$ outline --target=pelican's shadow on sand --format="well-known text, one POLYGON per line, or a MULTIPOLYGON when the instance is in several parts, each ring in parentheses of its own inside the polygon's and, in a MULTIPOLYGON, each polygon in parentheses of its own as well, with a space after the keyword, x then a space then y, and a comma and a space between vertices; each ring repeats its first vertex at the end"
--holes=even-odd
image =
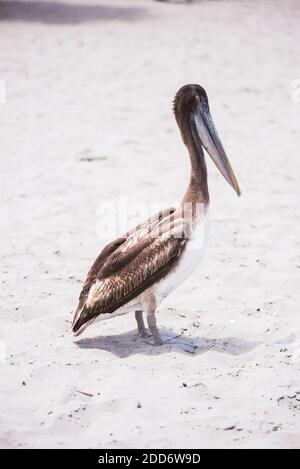
POLYGON ((77 346, 83 349, 95 349, 108 351, 120 358, 125 358, 135 354, 156 355, 173 352, 186 353, 192 356, 200 355, 209 351, 228 354, 234 356, 241 355, 250 351, 257 347, 261 343, 233 337, 212 339, 201 337, 188 337, 183 335, 175 336, 173 331, 166 329, 162 329, 161 334, 164 344, 161 346, 155 346, 151 344, 151 338, 147 339, 138 338, 136 330, 117 335, 107 336, 100 336, 93 338, 87 338, 81 339, 75 342, 77 346))
POLYGON ((76 3, 50 2, 40 2, 38 1, 28 2, 21 0, 14 0, 10 1, 0 1, 0 21, 14 21, 51 24, 66 24, 70 25, 88 22, 116 20, 123 21, 133 21, 143 19, 146 15, 147 11, 144 7, 138 6, 120 6, 107 4, 107 5, 85 4, 84 1, 80 4, 76 3))

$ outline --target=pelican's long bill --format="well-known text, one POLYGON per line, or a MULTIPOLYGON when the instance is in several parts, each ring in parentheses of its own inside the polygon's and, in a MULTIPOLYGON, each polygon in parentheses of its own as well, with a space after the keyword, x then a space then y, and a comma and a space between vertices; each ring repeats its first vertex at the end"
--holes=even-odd
POLYGON ((239 197, 241 193, 237 180, 225 152, 213 121, 206 103, 199 103, 193 115, 193 120, 196 128, 195 139, 199 138, 200 142, 195 142, 201 144, 205 149, 212 159, 221 173, 227 181, 234 189, 239 197))

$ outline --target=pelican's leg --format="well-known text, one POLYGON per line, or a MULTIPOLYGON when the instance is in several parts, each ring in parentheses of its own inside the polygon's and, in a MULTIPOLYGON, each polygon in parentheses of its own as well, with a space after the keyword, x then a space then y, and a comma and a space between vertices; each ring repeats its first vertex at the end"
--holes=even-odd
POLYGON ((159 331, 157 327, 156 322, 155 312, 148 312, 147 315, 147 320, 148 326, 151 332, 152 336, 154 340, 155 345, 162 345, 163 343, 159 331))
POLYGON ((143 311, 141 310, 137 310, 139 311, 135 311, 135 316, 137 323, 139 336, 142 337, 148 337, 149 335, 146 330, 143 318, 143 311))

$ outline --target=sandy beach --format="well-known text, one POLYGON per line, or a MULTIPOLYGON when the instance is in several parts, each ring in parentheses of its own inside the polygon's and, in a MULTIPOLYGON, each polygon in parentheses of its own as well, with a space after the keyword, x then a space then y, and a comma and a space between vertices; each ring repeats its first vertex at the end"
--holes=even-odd
MULTIPOLYGON (((0 352, 0 448, 300 448, 300 225, 299 190, 300 102, 295 97, 295 80, 300 80, 300 4, 297 0, 229 1, 196 1, 190 4, 157 2, 150 0, 31 1, 0 1, 0 80, 7 91, 0 104, 1 263, 0 352), (172 101, 178 88, 187 83, 199 83, 207 89, 213 118, 242 189, 242 198, 238 198, 209 160, 210 226, 208 245, 203 263, 194 275, 161 305, 156 318, 164 336, 182 336, 170 344, 154 347, 137 338, 135 318, 130 314, 92 325, 77 339, 70 333, 73 313, 87 271, 107 240, 103 235, 102 203, 110 203, 113 215, 124 196, 129 205, 138 202, 162 208, 178 204, 188 180, 189 161, 172 112, 172 101), (184 350, 180 343, 190 343, 193 354, 184 350)), ((141 221, 134 212, 129 222, 141 221)))

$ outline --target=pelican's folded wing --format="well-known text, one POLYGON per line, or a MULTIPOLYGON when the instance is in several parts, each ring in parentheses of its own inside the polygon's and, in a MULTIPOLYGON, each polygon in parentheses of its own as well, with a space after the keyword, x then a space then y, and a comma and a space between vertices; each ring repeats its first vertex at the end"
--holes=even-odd
POLYGON ((134 228, 121 237, 108 244, 101 252, 96 259, 89 271, 86 279, 83 285, 79 298, 79 303, 75 312, 73 323, 77 320, 78 315, 83 307, 88 295, 90 289, 101 269, 106 262, 111 256, 115 252, 125 243, 124 248, 124 252, 128 251, 130 247, 133 247, 153 229, 156 225, 175 211, 175 208, 172 207, 167 209, 162 210, 134 228))
POLYGON ((133 246, 127 241, 120 246, 104 263, 91 286, 83 306, 74 319, 73 326, 73 332, 77 335, 91 322, 98 316, 104 314, 110 314, 136 297, 141 293, 160 280, 172 269, 182 254, 186 244, 189 234, 187 221, 180 218, 165 226, 163 233, 153 231, 138 242, 133 246))

